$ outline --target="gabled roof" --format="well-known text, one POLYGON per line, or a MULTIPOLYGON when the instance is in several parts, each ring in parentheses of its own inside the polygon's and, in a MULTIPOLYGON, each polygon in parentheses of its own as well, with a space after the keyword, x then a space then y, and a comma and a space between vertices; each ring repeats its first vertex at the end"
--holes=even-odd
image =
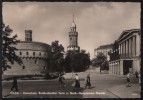
POLYGON ((140 32, 140 29, 130 29, 132 30, 127 30, 123 31, 117 40, 118 41, 125 37, 126 36, 134 32, 140 32))

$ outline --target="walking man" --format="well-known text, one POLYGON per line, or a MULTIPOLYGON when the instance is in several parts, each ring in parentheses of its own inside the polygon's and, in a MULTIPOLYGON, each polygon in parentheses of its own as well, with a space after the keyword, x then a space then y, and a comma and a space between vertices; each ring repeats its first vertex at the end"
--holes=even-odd
POLYGON ((17 78, 15 76, 13 80, 13 84, 11 90, 12 92, 14 88, 15 89, 17 93, 19 90, 18 89, 17 82, 17 78))
POLYGON ((91 87, 90 78, 90 74, 88 74, 87 77, 85 89, 88 85, 89 89, 90 89, 91 87))
POLYGON ((127 76, 127 85, 125 86, 130 87, 131 87, 130 82, 130 73, 128 71, 127 76))

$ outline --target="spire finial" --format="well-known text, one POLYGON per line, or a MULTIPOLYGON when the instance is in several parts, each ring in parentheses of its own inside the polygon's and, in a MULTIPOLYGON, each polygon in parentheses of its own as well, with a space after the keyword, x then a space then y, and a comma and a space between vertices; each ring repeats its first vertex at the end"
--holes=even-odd
POLYGON ((73 14, 73 23, 74 21, 74 12, 73 14))

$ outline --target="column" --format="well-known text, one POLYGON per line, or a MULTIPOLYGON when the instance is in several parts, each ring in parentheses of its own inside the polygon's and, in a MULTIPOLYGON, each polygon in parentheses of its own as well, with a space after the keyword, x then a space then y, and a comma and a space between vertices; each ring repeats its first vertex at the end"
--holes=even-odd
POLYGON ((136 56, 140 56, 140 51, 141 53, 140 48, 141 45, 140 40, 140 35, 138 33, 136 36, 136 56))
POLYGON ((131 37, 129 40, 129 57, 131 57, 131 48, 132 50, 131 45, 131 37))
POLYGON ((121 52, 120 57, 122 57, 122 43, 120 44, 121 46, 121 51, 120 54, 121 52))
POLYGON ((118 69, 119 65, 117 60, 117 74, 119 74, 119 67, 118 69))
POLYGON ((127 50, 126 45, 127 45, 125 40, 125 56, 123 57, 126 57, 126 48, 127 50))
POLYGON ((122 44, 122 57, 124 57, 124 41, 122 44))
POLYGON ((135 36, 133 36, 132 47, 132 55, 134 58, 135 54, 135 36))
POLYGON ((121 53, 121 45, 119 43, 119 56, 121 53))
POLYGON ((136 43, 136 36, 134 37, 135 39, 135 45, 134 43, 135 47, 134 49, 135 51, 134 52, 136 57, 136 46, 137 48, 136 43))
POLYGON ((112 70, 111 67, 111 63, 109 63, 109 73, 110 75, 112 70))
POLYGON ((114 64, 114 74, 116 74, 116 61, 114 64))
POLYGON ((123 75, 123 60, 120 60, 120 75, 123 75))
POLYGON ((120 74, 120 61, 118 61, 119 71, 118 69, 119 72, 119 76, 120 74))
POLYGON ((129 56, 129 48, 130 50, 129 45, 129 38, 128 41, 128 58, 129 56))
POLYGON ((132 47, 133 43, 133 37, 131 37, 131 58, 133 55, 133 45, 132 47))
POLYGON ((119 70, 118 67, 118 60, 117 62, 117 75, 119 70))
POLYGON ((115 74, 117 74, 117 62, 115 62, 115 74))
POLYGON ((125 53, 126 47, 125 42, 123 42, 123 57, 125 57, 125 53))
POLYGON ((124 40, 124 57, 126 57, 126 42, 124 40))
POLYGON ((111 67, 111 75, 112 73, 112 62, 111 65, 110 69, 111 67))
POLYGON ((126 40, 126 57, 128 57, 128 40, 126 40))
POLYGON ((113 71, 112 69, 114 75, 114 61, 113 63, 113 67, 112 65, 113 69, 113 71))
POLYGON ((112 64, 112 75, 113 73, 113 62, 112 64))

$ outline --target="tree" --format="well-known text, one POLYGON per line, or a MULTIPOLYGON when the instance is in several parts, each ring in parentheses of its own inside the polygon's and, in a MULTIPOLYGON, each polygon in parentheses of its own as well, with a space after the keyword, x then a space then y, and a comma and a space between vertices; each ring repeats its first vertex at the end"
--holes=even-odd
POLYGON ((116 60, 120 58, 119 51, 118 47, 119 49, 119 45, 117 41, 115 39, 115 41, 113 45, 112 52, 108 52, 108 54, 110 57, 110 61, 116 60))
POLYGON ((69 51, 67 52, 65 60, 65 67, 66 71, 70 72, 73 71, 77 72, 81 71, 85 71, 87 68, 88 66, 89 68, 90 62, 90 58, 88 52, 87 54, 85 50, 81 50, 81 52, 69 51))
POLYGON ((98 67, 99 63, 99 62, 97 58, 93 58, 91 62, 92 62, 92 66, 97 67, 98 67))
MULTIPOLYGON (((51 68, 50 71, 55 72, 59 72, 63 71, 64 59, 64 48, 61 43, 60 45, 59 42, 60 41, 53 41, 50 46, 50 50, 48 62, 49 64, 48 68, 49 66, 51 68)), ((46 67, 45 75, 47 76, 49 73, 49 69, 47 68, 46 67)))
POLYGON ((104 53, 101 52, 97 55, 98 65, 102 66, 101 65, 102 63, 107 60, 107 58, 104 54, 104 53))
POLYGON ((101 71, 102 70, 108 70, 109 68, 109 62, 107 61, 107 57, 103 54, 105 53, 99 52, 101 53, 98 53, 97 57, 92 60, 92 65, 96 67, 97 66, 101 67, 100 68, 100 73, 101 71))
POLYGON ((2 40, 3 38, 2 43, 2 71, 4 71, 8 69, 6 68, 11 68, 11 65, 10 64, 14 64, 14 62, 16 62, 21 65, 23 64, 21 59, 19 59, 21 58, 17 56, 15 52, 17 49, 16 47, 15 49, 15 44, 16 46, 19 41, 20 43, 20 40, 17 40, 17 34, 13 36, 11 35, 13 31, 9 26, 10 25, 6 26, 4 25, 6 24, 2 24, 2 40), (10 62, 10 63, 9 65, 8 62, 10 62))

